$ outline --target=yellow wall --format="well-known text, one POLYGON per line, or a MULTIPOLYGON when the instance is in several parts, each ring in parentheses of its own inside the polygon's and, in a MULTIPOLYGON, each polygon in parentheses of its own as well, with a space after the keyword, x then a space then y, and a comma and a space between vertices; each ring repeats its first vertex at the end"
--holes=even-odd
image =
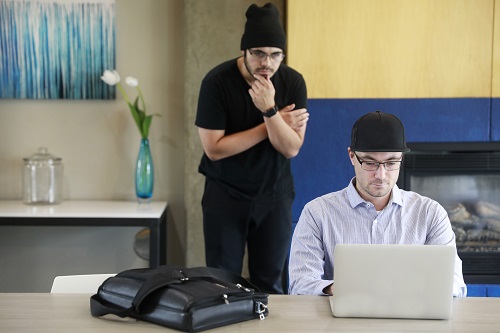
POLYGON ((496 20, 494 20, 494 27, 493 50, 493 61, 492 68, 493 66, 492 85, 492 97, 500 97, 500 2, 496 3, 495 1, 495 7, 494 11, 496 20))
MULTIPOLYGON (((494 0, 287 0, 287 34, 288 38, 287 63, 303 74, 308 85, 309 98, 421 98, 444 97, 491 97, 492 79, 494 0)), ((495 40, 499 41, 500 34, 495 34, 495 40)), ((494 86, 500 92, 499 82, 494 86)), ((500 63, 497 55, 495 63, 500 63)))

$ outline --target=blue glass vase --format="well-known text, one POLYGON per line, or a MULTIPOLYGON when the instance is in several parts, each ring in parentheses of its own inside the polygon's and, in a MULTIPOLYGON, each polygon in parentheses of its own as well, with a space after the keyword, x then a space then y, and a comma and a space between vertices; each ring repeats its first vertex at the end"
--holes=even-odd
POLYGON ((146 138, 142 138, 141 140, 139 152, 136 165, 135 178, 136 195, 140 203, 147 202, 151 200, 153 194, 154 182, 154 168, 152 156, 149 144, 149 140, 146 138))

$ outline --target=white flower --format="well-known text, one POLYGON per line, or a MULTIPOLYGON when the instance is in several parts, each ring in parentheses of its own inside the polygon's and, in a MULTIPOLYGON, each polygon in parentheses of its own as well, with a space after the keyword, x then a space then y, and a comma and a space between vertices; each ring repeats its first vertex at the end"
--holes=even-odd
POLYGON ((106 69, 101 77, 101 78, 106 84, 114 86, 120 82, 120 77, 117 71, 115 70, 111 71, 106 69))
POLYGON ((127 76, 129 77, 126 77, 126 84, 131 87, 137 87, 138 85, 138 80, 135 78, 131 76, 127 76))
POLYGON ((116 70, 105 70, 101 78, 108 85, 116 86, 123 95, 128 106, 142 138, 148 138, 150 126, 152 121, 153 116, 161 116, 158 114, 146 114, 146 107, 145 100, 136 78, 129 76, 125 80, 127 85, 131 87, 135 87, 135 89, 138 93, 138 95, 133 102, 130 101, 126 92, 120 83, 120 76, 116 70))

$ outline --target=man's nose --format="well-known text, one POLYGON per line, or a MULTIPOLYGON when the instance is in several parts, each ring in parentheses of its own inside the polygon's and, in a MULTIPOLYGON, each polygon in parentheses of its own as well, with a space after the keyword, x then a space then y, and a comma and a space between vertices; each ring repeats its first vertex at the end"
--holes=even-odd
POLYGON ((261 62, 261 64, 265 64, 266 66, 270 65, 272 61, 271 60, 271 55, 265 55, 261 62))
POLYGON ((375 174, 377 178, 383 179, 387 171, 384 164, 379 164, 379 165, 378 169, 377 169, 375 174))

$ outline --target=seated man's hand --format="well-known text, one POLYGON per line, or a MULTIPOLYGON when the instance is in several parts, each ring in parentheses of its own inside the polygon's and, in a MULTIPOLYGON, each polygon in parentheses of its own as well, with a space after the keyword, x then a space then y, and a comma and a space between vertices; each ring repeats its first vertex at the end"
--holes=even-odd
POLYGON ((332 284, 328 286, 323 289, 323 293, 327 294, 331 296, 333 296, 333 284, 332 284))

